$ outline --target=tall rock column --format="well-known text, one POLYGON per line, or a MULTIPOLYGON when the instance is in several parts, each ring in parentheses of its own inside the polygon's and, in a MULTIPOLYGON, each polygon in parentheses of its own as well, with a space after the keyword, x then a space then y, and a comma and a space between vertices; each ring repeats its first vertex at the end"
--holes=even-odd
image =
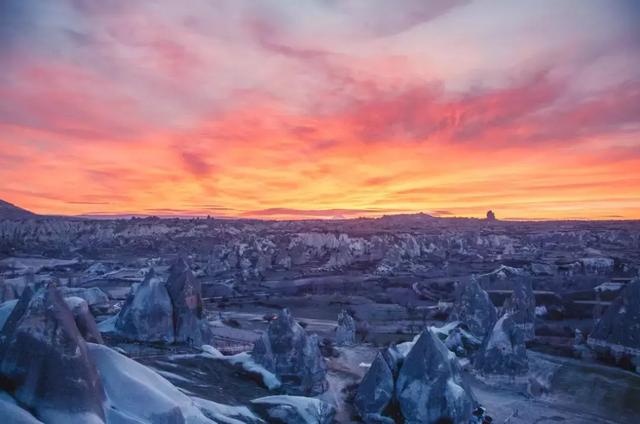
POLYGON ((511 298, 507 300, 504 308, 506 313, 511 313, 516 326, 522 330, 525 341, 532 341, 535 337, 535 311, 536 303, 531 281, 528 277, 518 277, 513 280, 513 292, 511 298))
POLYGON ((175 342, 185 342, 189 344, 200 345, 204 344, 202 329, 203 308, 201 284, 195 277, 188 264, 184 258, 179 258, 170 266, 169 276, 166 283, 166 287, 170 297, 172 306, 175 342))
POLYGON ((356 325, 355 321, 351 315, 346 310, 342 310, 338 316, 338 326, 336 329, 336 344, 340 346, 345 346, 354 345, 356 342, 356 325))

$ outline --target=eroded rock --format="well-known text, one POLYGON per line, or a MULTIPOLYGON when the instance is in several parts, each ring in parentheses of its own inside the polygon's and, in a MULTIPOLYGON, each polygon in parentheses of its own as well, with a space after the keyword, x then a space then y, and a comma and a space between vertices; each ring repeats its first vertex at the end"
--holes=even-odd
POLYGON ((336 330, 336 344, 340 346, 345 346, 354 345, 356 342, 356 323, 352 316, 346 310, 342 310, 338 316, 338 326, 336 330))
POLYGON ((72 313, 78 330, 85 340, 89 342, 102 344, 103 340, 94 318, 89 309, 89 306, 84 299, 77 297, 66 297, 65 301, 72 313))
POLYGON ((474 405, 474 400, 470 389, 463 379, 458 368, 455 355, 448 350, 432 330, 427 329, 420 336, 405 359, 399 372, 396 387, 396 395, 405 423, 410 424, 433 423, 440 419, 447 418, 456 423, 465 423, 469 421, 474 405))
POLYGON ((626 357, 636 364, 636 371, 640 372, 640 279, 636 279, 627 285, 620 294, 609 307, 603 316, 596 325, 588 340, 588 345, 601 353, 608 353, 618 360, 626 357))
POLYGON ((357 410, 359 414, 365 423, 377 422, 381 422, 384 410, 390 405, 394 396, 394 377, 391 368, 381 352, 378 354, 358 387, 354 402, 357 410))
POLYGON ((199 346, 207 343, 203 338, 201 323, 203 316, 203 309, 201 283, 195 278, 188 264, 184 258, 180 258, 172 264, 166 284, 166 287, 172 304, 174 332, 175 341, 180 342, 184 342, 199 346))
POLYGON ((103 406, 105 397, 102 385, 94 364, 88 357, 87 346, 76 325, 72 312, 55 286, 51 284, 31 296, 24 293, 3 329, 2 345, 0 347, 0 374, 3 385, 11 387, 15 398, 34 413, 38 419, 50 423, 101 423, 105 420, 103 406))
POLYGON ((506 314, 497 321, 485 342, 481 351, 476 360, 476 369, 485 374, 497 375, 513 377, 527 374, 529 368, 524 337, 521 330, 516 324, 510 314, 506 314))
POLYGON ((530 278, 523 277, 513 278, 512 284, 513 290, 512 296, 505 302, 504 308, 504 312, 512 314, 512 318, 516 326, 520 328, 526 342, 535 339, 535 313, 536 303, 530 278))
POLYGON ((116 330, 129 339, 150 342, 161 342, 170 343, 174 341, 173 309, 171 300, 164 283, 151 269, 147 274, 144 280, 136 290, 134 294, 129 296, 118 316, 115 323, 116 330))
POLYGON ((327 368, 320 351, 317 335, 307 335, 304 329, 296 322, 287 309, 283 309, 275 320, 271 322, 267 331, 256 343, 251 355, 256 362, 277 376, 286 392, 292 394, 314 395, 324 392, 328 386, 326 379, 327 368))
POLYGON ((469 282, 459 284, 456 298, 449 321, 459 321, 467 327, 468 332, 481 340, 487 335, 497 320, 497 312, 487 292, 481 288, 476 278, 473 276, 469 282))

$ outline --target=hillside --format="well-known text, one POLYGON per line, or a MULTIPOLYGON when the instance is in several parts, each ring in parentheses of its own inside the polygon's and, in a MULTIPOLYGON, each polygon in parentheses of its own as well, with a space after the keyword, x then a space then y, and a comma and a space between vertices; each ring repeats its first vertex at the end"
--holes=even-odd
POLYGON ((0 219, 5 219, 12 220, 30 218, 37 215, 25 209, 23 209, 0 199, 0 219))

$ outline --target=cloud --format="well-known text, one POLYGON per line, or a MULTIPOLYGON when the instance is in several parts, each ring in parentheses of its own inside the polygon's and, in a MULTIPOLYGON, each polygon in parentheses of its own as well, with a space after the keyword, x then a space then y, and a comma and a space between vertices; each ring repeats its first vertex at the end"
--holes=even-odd
POLYGON ((221 214, 273 217, 347 217, 419 210, 483 216, 487 206, 500 205, 500 216, 605 215, 635 216, 640 208, 631 201, 640 184, 630 177, 640 165, 637 139, 640 134, 640 41, 634 20, 640 9, 626 1, 616 6, 595 2, 580 3, 580 14, 575 13, 577 3, 535 2, 516 5, 458 1, 362 1, 267 2, 190 0, 185 3, 71 0, 54 2, 8 0, 0 3, 0 97, 0 196, 40 212, 83 213, 89 204, 103 204, 105 212, 164 210, 206 211, 203 199, 221 214), (603 205, 611 191, 621 202, 603 205), (536 202, 548 209, 535 210, 536 202))
POLYGON ((187 170, 194 175, 200 177, 208 175, 212 170, 212 166, 198 154, 190 152, 181 152, 181 159, 187 170))

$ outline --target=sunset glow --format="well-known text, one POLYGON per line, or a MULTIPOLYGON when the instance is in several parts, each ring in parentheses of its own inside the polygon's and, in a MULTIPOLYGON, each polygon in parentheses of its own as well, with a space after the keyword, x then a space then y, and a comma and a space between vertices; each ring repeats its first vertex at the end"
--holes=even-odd
POLYGON ((465 1, 461 0, 287 1, 60 1, 12 0, 2 3, 0 14, 0 198, 40 214, 93 214, 206 215, 273 219, 355 217, 419 211, 440 216, 482 216, 492 208, 500 218, 525 219, 587 218, 596 219, 640 218, 640 8, 635 1, 465 1))

